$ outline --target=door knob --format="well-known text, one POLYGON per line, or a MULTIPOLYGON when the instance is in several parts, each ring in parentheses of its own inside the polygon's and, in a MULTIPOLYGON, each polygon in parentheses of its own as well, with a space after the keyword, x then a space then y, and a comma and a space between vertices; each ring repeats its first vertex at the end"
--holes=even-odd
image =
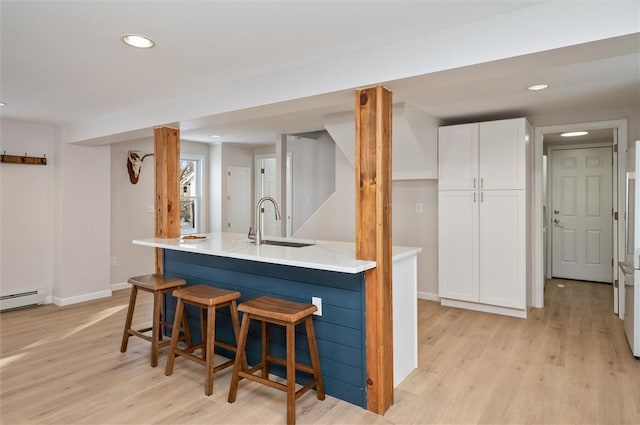
POLYGON ((557 214, 555 215, 559 214, 559 210, 554 210, 554 214, 557 214))
POLYGON ((558 224, 560 222, 559 219, 555 219, 552 221, 556 224, 558 224))

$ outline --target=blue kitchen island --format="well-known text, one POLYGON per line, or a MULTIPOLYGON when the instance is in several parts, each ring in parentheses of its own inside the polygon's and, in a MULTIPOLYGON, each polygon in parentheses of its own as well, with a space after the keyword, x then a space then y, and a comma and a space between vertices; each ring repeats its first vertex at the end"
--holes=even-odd
MULTIPOLYGON (((322 315, 313 317, 326 393, 365 408, 367 404, 366 384, 365 291, 365 271, 375 267, 375 261, 355 260, 355 245, 351 243, 322 241, 305 241, 313 244, 303 247, 293 247, 266 245, 257 246, 241 234, 225 233, 214 233, 201 240, 163 239, 157 238, 134 240, 134 243, 163 249, 164 274, 186 279, 188 285, 208 284, 241 292, 240 302, 262 295, 268 295, 311 304, 312 296, 321 299, 322 315)), ((416 258, 419 248, 394 247, 393 269, 394 355, 394 386, 403 380, 417 365, 417 293, 416 258)), ((258 363, 260 349, 260 329, 256 322, 250 330, 247 352, 249 364, 258 363)), ((217 317, 217 338, 230 343, 235 343, 228 313, 222 310, 217 317)), ((284 357, 284 330, 273 326, 270 337, 272 354, 284 357)), ((309 364, 308 348, 302 327, 296 340, 296 360, 309 364)), ((175 301, 169 296, 164 304, 168 318, 174 317, 175 301)), ((188 311, 192 329, 199 329, 197 310, 188 311)), ((284 369, 274 365, 272 372, 284 376, 284 369)), ((304 374, 300 374, 300 382, 305 382, 304 374)))

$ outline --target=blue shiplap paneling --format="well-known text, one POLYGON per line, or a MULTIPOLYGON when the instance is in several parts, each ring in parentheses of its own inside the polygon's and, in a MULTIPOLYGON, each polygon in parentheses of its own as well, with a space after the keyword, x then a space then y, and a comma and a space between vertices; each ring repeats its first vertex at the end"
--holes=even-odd
MULTIPOLYGON (((240 302, 263 295, 267 295, 295 301, 310 303, 313 296, 322 298, 323 316, 313 316, 314 324, 326 393, 366 408, 366 380, 364 328, 364 274, 351 274, 294 267, 169 250, 164 250, 164 266, 166 274, 186 279, 188 285, 207 284, 241 292, 240 302)), ((224 309, 216 315, 216 339, 235 344, 228 309, 224 309)), ((253 365, 260 360, 260 323, 252 320, 247 347, 248 362, 253 365)), ((270 350, 273 355, 284 357, 285 352, 284 328, 272 325, 270 329, 270 350)), ((306 335, 302 325, 296 328, 296 361, 310 364, 306 335)), ((197 310, 188 306, 188 313, 194 341, 199 341, 199 315, 197 310)), ((168 318, 173 318, 175 310, 175 298, 167 297, 165 306, 168 318)), ((284 377, 286 373, 283 367, 273 364, 271 372, 284 377)), ((298 373, 298 381, 303 384, 308 379, 305 373, 298 373)), ((221 355, 230 355, 222 350, 221 355)))

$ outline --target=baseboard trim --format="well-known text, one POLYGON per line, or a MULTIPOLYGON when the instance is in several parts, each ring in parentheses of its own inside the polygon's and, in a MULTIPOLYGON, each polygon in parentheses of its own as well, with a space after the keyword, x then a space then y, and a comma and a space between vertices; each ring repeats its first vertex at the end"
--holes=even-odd
POLYGON ((121 283, 117 283, 111 284, 111 291, 115 291, 124 289, 128 289, 131 288, 132 285, 126 282, 119 282, 121 283))
POLYGON ((477 311, 502 315, 526 319, 527 317, 527 309, 520 309, 490 305, 478 303, 442 298, 440 303, 444 306, 453 307, 477 311))
POLYGON ((105 291, 100 291, 67 298, 52 297, 53 304, 60 306, 64 306, 93 300, 112 296, 112 290, 103 290, 105 291))
POLYGON ((439 302, 441 299, 438 294, 427 292, 418 292, 417 295, 419 299, 421 299, 439 302))

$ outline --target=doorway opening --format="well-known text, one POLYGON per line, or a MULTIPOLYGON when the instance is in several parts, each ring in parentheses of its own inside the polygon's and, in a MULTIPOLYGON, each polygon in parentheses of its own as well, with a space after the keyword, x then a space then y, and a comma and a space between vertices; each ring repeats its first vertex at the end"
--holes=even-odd
MULTIPOLYGON (((533 177, 532 258, 533 263, 532 274, 532 306, 540 308, 544 307, 544 285, 545 277, 552 274, 549 245, 551 237, 550 226, 553 222, 554 210, 548 197, 546 179, 551 166, 549 159, 545 154, 545 148, 551 147, 550 151, 561 150, 553 147, 553 136, 560 133, 583 130, 595 133, 602 131, 611 134, 612 141, 604 142, 600 140, 600 144, 608 145, 612 151, 611 182, 610 186, 612 218, 611 231, 612 241, 611 246, 613 263, 611 272, 613 284, 614 311, 618 313, 618 289, 615 284, 618 278, 618 264, 619 252, 624 252, 624 228, 616 218, 616 213, 624 210, 624 187, 626 170, 625 165, 625 156, 627 144, 627 120, 607 121, 569 124, 535 128, 534 153, 533 157, 534 163, 533 177)), ((573 142, 574 148, 587 148, 584 143, 573 142)), ((594 247, 597 238, 594 232, 591 236, 594 247)), ((571 238, 568 231, 566 238, 571 238)))
MULTIPOLYGON (((613 194, 615 190, 612 173, 613 163, 613 129, 603 130, 604 136, 584 141, 580 144, 570 144, 559 142, 545 144, 547 161, 546 196, 544 208, 547 236, 545 269, 546 278, 560 278, 585 281, 613 283, 613 249, 614 215, 615 207, 613 194)), ((544 137, 553 140, 560 135, 551 134, 544 137)))

